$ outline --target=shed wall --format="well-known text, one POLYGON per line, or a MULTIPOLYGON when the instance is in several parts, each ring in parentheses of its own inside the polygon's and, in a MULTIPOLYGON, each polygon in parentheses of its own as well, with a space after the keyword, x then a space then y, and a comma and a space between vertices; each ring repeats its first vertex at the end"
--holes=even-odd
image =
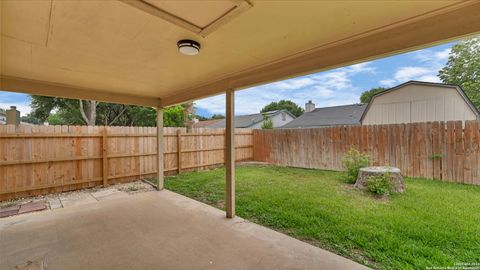
POLYGON ((419 85, 408 85, 404 87, 376 97, 373 101, 363 120, 363 125, 394 124, 438 121, 454 121, 459 120, 463 122, 470 120, 476 120, 476 115, 468 105, 461 95, 453 88, 419 85))

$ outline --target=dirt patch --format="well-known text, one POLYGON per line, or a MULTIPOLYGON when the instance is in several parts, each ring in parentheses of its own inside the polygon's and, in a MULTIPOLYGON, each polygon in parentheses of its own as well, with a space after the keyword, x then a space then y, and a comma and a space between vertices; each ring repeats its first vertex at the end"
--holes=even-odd
POLYGON ((125 192, 129 194, 134 194, 152 191, 156 190, 155 189, 153 186, 142 181, 135 181, 137 182, 132 182, 123 184, 119 184, 117 188, 119 190, 125 192))
MULTIPOLYGON (((366 256, 362 250, 357 248, 353 248, 349 250, 347 249, 343 249, 343 252, 338 250, 337 248, 333 248, 315 239, 300 239, 303 241, 308 243, 312 245, 332 252, 344 256, 360 263, 368 266, 373 268, 374 269, 379 269, 380 265, 376 262, 367 256, 366 256)), ((287 234, 289 233, 287 232, 282 232, 287 234)))
MULTIPOLYGON (((87 195, 113 189, 129 194, 128 195, 146 192, 155 191, 155 188, 151 185, 139 180, 134 182, 114 184, 106 188, 101 187, 97 187, 59 193, 38 196, 27 198, 19 198, 14 200, 4 201, 0 202, 0 217, 4 217, 19 214, 36 211, 40 211, 48 209, 55 209, 65 207, 61 202, 62 199, 68 198, 80 198, 87 195)), ((97 198, 92 197, 92 201, 96 202, 97 198)))
POLYGON ((225 209, 225 201, 223 200, 218 200, 214 205, 214 207, 221 209, 225 209))
POLYGON ((356 261, 361 262, 362 264, 370 266, 374 268, 375 269, 379 269, 380 267, 380 265, 378 263, 366 256, 362 250, 356 248, 352 248, 351 251, 351 258, 352 258, 356 261))
POLYGON ((345 193, 343 194, 348 194, 359 193, 371 199, 379 202, 388 203, 390 202, 389 197, 390 196, 377 195, 372 193, 367 190, 361 190, 357 188, 355 188, 353 184, 343 184, 341 187, 341 192, 345 193))

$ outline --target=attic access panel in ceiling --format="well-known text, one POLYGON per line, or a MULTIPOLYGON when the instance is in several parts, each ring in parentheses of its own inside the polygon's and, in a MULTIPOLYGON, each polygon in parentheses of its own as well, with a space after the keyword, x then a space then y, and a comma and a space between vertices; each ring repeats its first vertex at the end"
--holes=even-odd
POLYGON ((121 1, 167 21, 204 37, 216 30, 222 25, 227 23, 234 18, 252 6, 252 4, 246 0, 211 1, 173 1, 151 0, 121 0, 121 1))

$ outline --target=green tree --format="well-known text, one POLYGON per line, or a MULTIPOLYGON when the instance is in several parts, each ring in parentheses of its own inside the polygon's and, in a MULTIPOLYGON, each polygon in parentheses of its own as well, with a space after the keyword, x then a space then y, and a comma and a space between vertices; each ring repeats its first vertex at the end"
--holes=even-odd
POLYGON ((185 122, 184 105, 178 105, 170 107, 169 107, 164 110, 164 126, 167 127, 183 127, 185 122))
MULTIPOLYGON (((91 101, 87 101, 41 96, 31 96, 32 117, 38 118, 41 122, 46 121, 52 125, 88 125, 143 126, 156 126, 156 109, 147 107, 119 104, 91 101)), ((184 126, 184 105, 170 106, 164 110, 164 126, 177 127, 184 126)))
POLYGON ((466 94, 477 108, 480 108, 480 38, 478 37, 463 41, 453 46, 450 53, 445 67, 440 70, 438 74, 443 83, 458 85, 462 87, 466 94))
POLYGON ((67 124, 78 124, 95 125, 97 116, 97 101, 88 101, 51 97, 31 95, 31 99, 32 115, 42 121, 46 121, 52 111, 56 111, 61 114, 59 116, 64 117, 63 121, 67 124))
POLYGON ((209 117, 205 117, 200 115, 196 115, 196 118, 200 121, 212 120, 217 119, 224 119, 225 117, 224 115, 220 114, 213 114, 213 115, 209 117))
POLYGON ((25 116, 23 116, 21 117, 21 121, 27 123, 38 125, 44 124, 42 123, 44 122, 30 114, 32 113, 30 113, 25 116))
POLYGON ((210 120, 208 119, 210 118, 199 115, 196 115, 196 119, 198 119, 199 121, 203 121, 210 120))
POLYGON ((273 122, 270 117, 268 117, 264 112, 263 115, 264 120, 261 127, 263 129, 272 129, 274 128, 273 123, 273 122))
POLYGON ((64 113, 62 112, 58 112, 48 116, 46 120, 49 125, 67 125, 72 124, 67 122, 67 118, 62 115, 64 113))
POLYGON ((304 110, 299 106, 295 103, 289 100, 281 100, 277 102, 272 102, 264 107, 262 108, 261 113, 270 112, 268 111, 282 110, 284 109, 288 111, 295 116, 298 117, 303 114, 304 110))
POLYGON ((226 117, 224 115, 220 114, 214 114, 209 118, 212 119, 223 119, 226 117))
POLYGON ((369 103, 374 95, 375 95, 386 90, 385 88, 381 87, 376 87, 362 93, 360 97, 360 102, 363 103, 369 103))

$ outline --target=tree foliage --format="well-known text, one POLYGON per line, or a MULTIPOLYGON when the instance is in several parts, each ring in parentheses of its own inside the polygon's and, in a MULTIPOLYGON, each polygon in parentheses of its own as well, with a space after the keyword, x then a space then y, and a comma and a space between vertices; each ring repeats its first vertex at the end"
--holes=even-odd
POLYGON ((80 125, 77 123, 72 123, 68 122, 69 117, 65 117, 65 112, 61 111, 63 112, 58 112, 50 115, 46 120, 46 122, 50 125, 80 125))
POLYGON ((261 113, 270 112, 268 111, 282 110, 284 109, 288 111, 295 116, 298 117, 303 114, 304 110, 303 108, 299 106, 295 103, 289 100, 281 100, 277 102, 272 102, 264 107, 262 108, 261 113))
POLYGON ((274 127, 272 119, 265 114, 263 114, 264 121, 263 122, 261 128, 264 129, 273 129, 274 127))
POLYGON ((25 115, 27 116, 21 116, 21 120, 22 122, 38 125, 44 124, 42 123, 44 122, 39 119, 35 117, 30 114, 25 115))
POLYGON ((182 105, 177 105, 175 106, 169 107, 164 110, 164 126, 169 127, 183 127, 185 122, 184 106, 182 105))
POLYGON ((446 66, 440 70, 438 75, 443 83, 458 85, 462 87, 466 94, 477 108, 480 108, 480 38, 477 37, 463 41, 453 46, 449 55, 446 66))
POLYGON ((212 119, 225 119, 225 116, 221 114, 214 114, 209 118, 212 119))
POLYGON ((385 88, 381 87, 376 87, 362 93, 360 97, 360 102, 363 103, 369 103, 373 97, 375 95, 386 90, 385 88))
POLYGON ((200 121, 212 120, 217 119, 224 119, 225 117, 224 115, 220 114, 213 114, 213 115, 209 117, 199 116, 201 115, 196 115, 196 118, 200 121))
MULTIPOLYGON (((152 108, 147 107, 119 104, 91 101, 85 101, 70 99, 40 96, 31 96, 31 103, 32 111, 31 116, 37 119, 41 122, 46 121, 52 125, 96 125, 119 126, 156 126, 156 110, 152 108)), ((164 110, 164 126, 171 127, 179 127, 184 126, 184 109, 183 105, 169 107, 164 110)))

